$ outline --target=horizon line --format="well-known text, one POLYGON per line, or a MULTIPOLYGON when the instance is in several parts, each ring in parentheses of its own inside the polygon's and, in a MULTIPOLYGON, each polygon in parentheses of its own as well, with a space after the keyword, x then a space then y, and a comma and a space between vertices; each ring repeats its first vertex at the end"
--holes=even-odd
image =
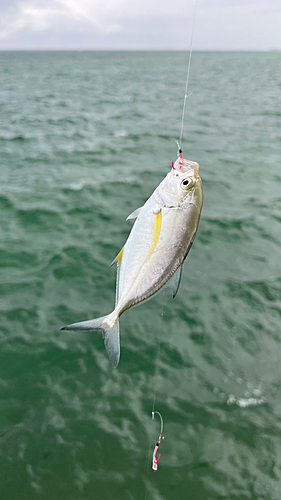
MULTIPOLYGON (((170 49, 138 48, 131 49, 117 48, 0 48, 0 52, 9 52, 13 51, 22 52, 42 52, 46 51, 51 52, 59 52, 57 51, 65 52, 69 51, 74 52, 189 52, 189 49, 176 49, 168 48, 170 49)), ((280 52, 281 48, 255 49, 220 49, 193 49, 193 52, 280 52)))

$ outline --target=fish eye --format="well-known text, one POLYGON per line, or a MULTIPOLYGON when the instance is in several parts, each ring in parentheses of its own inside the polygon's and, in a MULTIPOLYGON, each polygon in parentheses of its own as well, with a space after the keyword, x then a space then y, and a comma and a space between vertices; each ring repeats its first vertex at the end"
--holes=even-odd
POLYGON ((189 186, 190 188, 192 184, 192 179, 184 179, 181 184, 182 188, 185 189, 189 186))

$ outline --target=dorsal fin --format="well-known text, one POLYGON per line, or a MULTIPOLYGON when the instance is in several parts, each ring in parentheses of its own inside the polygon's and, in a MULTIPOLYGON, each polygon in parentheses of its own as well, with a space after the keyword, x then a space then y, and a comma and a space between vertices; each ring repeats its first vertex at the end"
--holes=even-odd
POLYGON ((136 219, 139 215, 143 207, 141 207, 137 209, 130 214, 126 219, 127 220, 131 220, 136 219))

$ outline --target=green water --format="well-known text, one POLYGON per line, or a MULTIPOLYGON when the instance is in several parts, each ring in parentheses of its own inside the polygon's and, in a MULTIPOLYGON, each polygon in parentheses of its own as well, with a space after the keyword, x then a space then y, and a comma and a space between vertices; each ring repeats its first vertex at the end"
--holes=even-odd
POLYGON ((199 162, 204 191, 204 206, 196 240, 185 264, 179 293, 173 301, 169 291, 125 314, 121 320, 121 359, 117 370, 111 369, 100 334, 59 332, 61 326, 111 312, 115 293, 115 269, 108 267, 126 240, 132 223, 125 221, 128 214, 143 204, 168 171, 176 155, 175 139, 179 136, 187 61, 186 53, 4 52, 0 54, 0 296, 1 318, 0 383, 0 498, 4 500, 149 500, 249 500, 281 500, 281 402, 280 398, 281 186, 280 141, 281 53, 193 53, 192 64, 183 147, 185 157, 199 162), (150 419, 156 389, 155 409, 163 414, 165 439, 158 473, 151 471, 151 456, 159 431, 159 423, 150 419), (160 343, 158 371, 155 375, 159 339, 160 343))

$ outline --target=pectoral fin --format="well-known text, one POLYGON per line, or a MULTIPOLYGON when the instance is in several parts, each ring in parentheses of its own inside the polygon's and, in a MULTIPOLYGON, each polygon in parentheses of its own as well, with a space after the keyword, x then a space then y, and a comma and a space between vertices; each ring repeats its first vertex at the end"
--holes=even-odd
POLYGON ((136 219, 139 215, 143 207, 141 207, 137 209, 130 214, 126 219, 127 220, 131 220, 136 219))
POLYGON ((182 271, 182 265, 178 267, 178 268, 168 281, 165 286, 168 287, 172 288, 173 292, 173 297, 174 299, 178 291, 181 279, 182 271))

